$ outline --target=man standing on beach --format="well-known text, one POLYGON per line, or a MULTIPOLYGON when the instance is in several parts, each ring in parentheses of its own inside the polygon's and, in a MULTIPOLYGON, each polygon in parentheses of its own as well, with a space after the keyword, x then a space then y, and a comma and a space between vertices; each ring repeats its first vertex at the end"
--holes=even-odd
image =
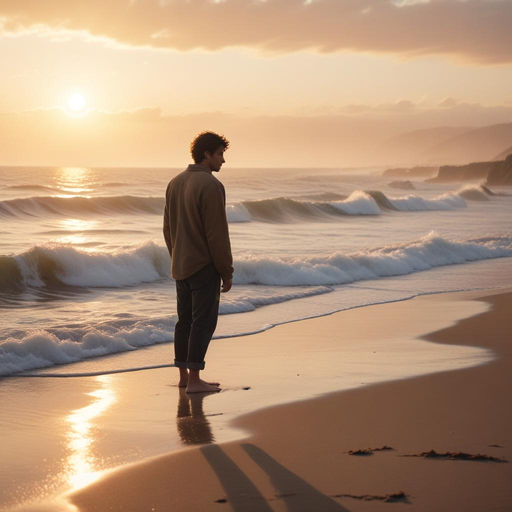
POLYGON ((180 370, 179 387, 186 387, 186 392, 204 392, 219 391, 218 383, 208 383, 199 378, 199 372, 204 369, 207 349, 216 327, 220 300, 220 291, 227 292, 231 289, 233 273, 231 248, 225 207, 226 203, 224 185, 211 173, 219 172, 224 161, 224 152, 229 146, 229 141, 213 132, 202 132, 192 142, 190 148, 194 163, 170 181, 166 191, 163 233, 172 260, 171 273, 176 282, 178 320, 175 326, 174 346, 175 350, 175 364, 180 370))

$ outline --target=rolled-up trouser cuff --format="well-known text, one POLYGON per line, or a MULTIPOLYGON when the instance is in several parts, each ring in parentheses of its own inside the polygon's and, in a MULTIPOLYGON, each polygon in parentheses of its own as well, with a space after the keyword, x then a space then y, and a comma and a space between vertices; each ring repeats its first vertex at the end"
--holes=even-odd
POLYGON ((175 362, 175 366, 179 368, 185 368, 193 370, 203 370, 205 367, 205 363, 204 361, 200 363, 196 362, 187 362, 179 361, 175 359, 174 362, 175 362))

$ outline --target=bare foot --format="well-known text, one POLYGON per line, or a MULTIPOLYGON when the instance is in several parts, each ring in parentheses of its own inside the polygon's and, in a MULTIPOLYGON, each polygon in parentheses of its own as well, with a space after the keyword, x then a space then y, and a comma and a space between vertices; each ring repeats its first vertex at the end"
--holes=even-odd
MULTIPOLYGON (((187 387, 188 383, 188 379, 180 379, 180 380, 177 386, 182 388, 187 387)), ((200 378, 200 382, 214 387, 218 387, 219 386, 219 382, 208 382, 201 379, 200 378)))
POLYGON ((188 383, 186 390, 187 393, 197 393, 212 392, 216 392, 221 391, 219 387, 211 385, 205 381, 199 380, 199 382, 188 383))
POLYGON ((200 380, 201 382, 215 387, 219 387, 220 382, 208 382, 201 379, 200 380))

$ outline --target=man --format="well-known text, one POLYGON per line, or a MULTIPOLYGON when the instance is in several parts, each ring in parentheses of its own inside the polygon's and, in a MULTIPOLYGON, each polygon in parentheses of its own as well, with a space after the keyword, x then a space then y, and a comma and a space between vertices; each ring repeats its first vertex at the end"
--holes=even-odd
POLYGON ((212 172, 219 172, 224 161, 224 152, 229 146, 229 140, 212 132, 203 132, 195 138, 190 147, 194 162, 184 171, 171 180, 166 191, 163 233, 172 260, 171 273, 176 282, 178 320, 175 327, 174 347, 175 351, 175 363, 180 372, 179 387, 185 387, 188 393, 220 391, 217 383, 207 383, 198 376, 205 366, 204 358, 217 323, 220 295, 219 291, 228 292, 232 285, 233 270, 231 248, 225 206, 225 191, 222 183, 213 176, 212 172))

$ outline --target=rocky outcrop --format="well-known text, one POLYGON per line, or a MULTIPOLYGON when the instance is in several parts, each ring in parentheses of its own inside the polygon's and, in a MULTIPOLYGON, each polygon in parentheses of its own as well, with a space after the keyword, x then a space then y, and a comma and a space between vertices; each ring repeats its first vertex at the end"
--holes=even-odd
POLYGON ((432 178, 425 181, 429 182, 459 182, 479 180, 485 179, 489 170, 494 163, 492 162, 478 162, 460 166, 440 166, 438 174, 435 178, 432 178))
POLYGON ((390 187, 405 190, 414 190, 415 188, 414 184, 410 181, 409 180, 405 180, 403 181, 394 181, 390 183, 389 184, 390 187))
POLYGON ((512 185, 512 153, 503 161, 493 162, 492 166, 489 170, 487 177, 486 185, 491 186, 512 185))
POLYGON ((434 176, 438 171, 439 167, 432 167, 427 167, 400 168, 393 168, 385 170, 382 174, 382 176, 391 177, 396 177, 421 178, 434 176))

